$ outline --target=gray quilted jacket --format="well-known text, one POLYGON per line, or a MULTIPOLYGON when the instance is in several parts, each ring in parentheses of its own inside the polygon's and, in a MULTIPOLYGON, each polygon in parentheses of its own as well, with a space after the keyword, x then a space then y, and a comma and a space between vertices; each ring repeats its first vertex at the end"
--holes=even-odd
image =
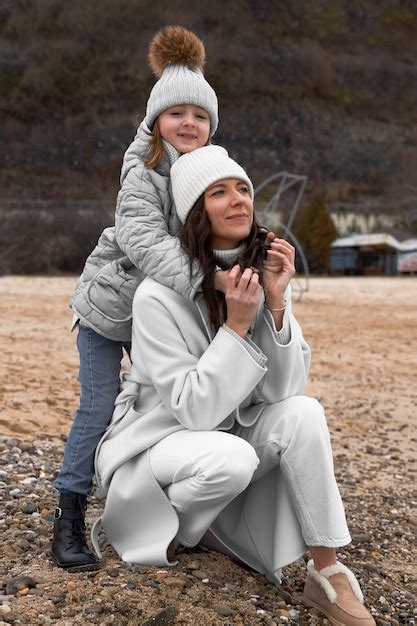
POLYGON ((81 322, 107 338, 118 341, 131 341, 132 302, 136 289, 146 275, 192 300, 202 281, 199 265, 195 263, 190 274, 188 258, 181 248, 177 235, 181 225, 176 213, 170 189, 170 166, 180 154, 167 143, 165 157, 155 169, 146 169, 143 158, 149 139, 147 125, 142 121, 134 140, 125 153, 121 175, 121 187, 117 199, 114 227, 106 228, 101 235, 95 248, 87 259, 70 304, 81 322))

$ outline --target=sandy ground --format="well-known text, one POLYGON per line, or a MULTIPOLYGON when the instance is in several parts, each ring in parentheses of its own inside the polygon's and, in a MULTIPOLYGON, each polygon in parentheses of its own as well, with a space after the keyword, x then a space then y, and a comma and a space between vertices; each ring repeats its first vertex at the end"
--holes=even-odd
MULTIPOLYGON (((313 350, 313 361, 307 393, 318 397, 327 409, 329 420, 338 419, 349 426, 350 448, 366 446, 366 434, 377 429, 381 417, 389 417, 389 422, 384 424, 384 436, 400 445, 404 455, 412 448, 411 426, 417 412, 417 280, 413 278, 317 278, 310 281, 310 290, 298 301, 295 293, 294 311, 313 350)), ((73 278, 5 277, 0 279, 0 310, 2 322, 0 330, 1 365, 0 374, 0 433, 28 437, 41 433, 56 435, 67 432, 77 405, 79 389, 77 379, 78 357, 75 345, 75 333, 69 333, 71 314, 67 304, 75 283, 73 278)))
MULTIPOLYGON (((294 310, 314 353, 308 393, 320 399, 326 410, 333 443, 336 471, 354 542, 340 553, 347 564, 356 567, 378 625, 415 624, 410 606, 416 580, 414 539, 417 519, 412 492, 416 485, 417 359, 417 278, 321 278, 311 280, 310 289, 299 302, 294 296, 294 310)), ((61 572, 50 563, 46 554, 51 530, 42 526, 41 520, 24 514, 21 504, 26 496, 34 498, 39 511, 53 508, 56 498, 50 483, 58 467, 63 445, 61 436, 68 431, 78 400, 76 335, 68 333, 72 315, 67 304, 75 283, 75 278, 0 277, 1 346, 0 387, 0 435, 6 436, 0 446, 5 456, 4 499, 6 503, 3 570, 4 584, 11 575, 27 573, 47 576, 47 581, 38 584, 35 596, 19 596, 10 604, 23 623, 71 623, 136 624, 138 606, 147 619, 167 603, 177 606, 180 616, 175 623, 200 624, 232 623, 214 613, 210 605, 228 592, 222 587, 226 573, 236 586, 230 597, 237 624, 277 624, 289 619, 277 617, 276 592, 260 575, 253 575, 215 553, 207 557, 205 565, 212 568, 214 582, 211 591, 199 582, 187 591, 172 589, 160 594, 153 569, 142 569, 133 581, 139 591, 130 591, 129 604, 121 618, 119 602, 126 602, 128 592, 120 590, 120 580, 127 584, 133 573, 121 568, 115 601, 105 600, 108 618, 94 617, 88 606, 99 591, 106 598, 104 586, 113 585, 112 569, 122 566, 115 553, 108 552, 97 579, 61 572), (10 486, 22 486, 28 467, 36 467, 36 457, 42 462, 38 491, 28 494, 23 490, 20 497, 9 496, 10 486), (260 601, 267 614, 256 612, 246 595, 255 587, 266 590, 260 601), (67 604, 55 614, 51 611, 62 584, 68 585, 67 604), (29 527, 40 533, 30 547, 16 540, 29 527), (69 605, 75 587, 81 594, 76 610, 69 605), (37 457, 37 446, 44 447, 44 456, 37 457)), ((304 574, 302 561, 289 567, 286 590, 296 594, 293 604, 300 615, 293 623, 316 625, 328 623, 301 608, 297 598, 302 589, 304 574)), ((185 576, 191 556, 183 555, 175 575, 185 576)), ((93 498, 91 516, 96 515, 103 503, 93 498)))

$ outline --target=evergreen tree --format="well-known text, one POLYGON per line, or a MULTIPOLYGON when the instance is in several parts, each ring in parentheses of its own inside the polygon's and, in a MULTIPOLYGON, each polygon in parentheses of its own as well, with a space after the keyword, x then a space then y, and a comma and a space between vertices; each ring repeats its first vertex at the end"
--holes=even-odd
POLYGON ((330 258, 330 248, 331 244, 337 237, 337 231, 333 221, 325 206, 324 199, 320 196, 315 196, 311 202, 302 213, 294 229, 294 234, 299 240, 303 248, 308 260, 310 271, 313 273, 319 274, 327 272, 330 258))

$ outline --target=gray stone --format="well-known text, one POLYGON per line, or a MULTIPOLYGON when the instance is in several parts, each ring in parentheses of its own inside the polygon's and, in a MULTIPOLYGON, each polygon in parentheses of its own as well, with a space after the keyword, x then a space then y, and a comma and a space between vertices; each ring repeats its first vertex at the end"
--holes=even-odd
POLYGON ((378 573, 380 568, 376 565, 373 563, 364 563, 363 565, 363 569, 365 569, 371 572, 378 573))
MULTIPOLYGON (((20 447, 20 445, 21 441, 19 439, 15 438, 8 438, 6 442, 10 448, 16 447, 20 447)), ((19 450, 20 452, 20 449, 19 450)))
POLYGON ((292 604, 293 600, 291 594, 284 590, 279 588, 277 591, 277 595, 284 600, 286 604, 292 604))
POLYGON ((128 603, 123 601, 116 601, 114 606, 117 611, 123 615, 127 615, 129 613, 130 609, 128 603))
POLYGON ((178 608, 174 606, 170 606, 165 608, 161 611, 150 618, 143 622, 142 626, 169 626, 175 623, 175 620, 178 613, 178 608))
POLYGON ((31 514, 38 511, 37 506, 33 501, 29 500, 24 503, 21 508, 22 512, 26 514, 31 514))
POLYGON ((194 570, 198 570, 200 566, 200 563, 196 560, 192 560, 187 566, 188 569, 194 570))
POLYGON ((137 588, 137 584, 133 581, 129 581, 126 586, 126 588, 132 590, 132 589, 136 589, 137 588))
POLYGON ((108 587, 110 588, 106 588, 101 591, 100 590, 100 595, 106 598, 110 598, 116 594, 118 593, 119 589, 115 587, 108 587))
POLYGON ((208 573, 201 570, 194 570, 191 572, 193 576, 202 580, 208 578, 210 578, 209 577, 208 573))
POLYGON ((34 579, 29 576, 25 575, 21 575, 12 578, 7 582, 6 587, 6 593, 9 595, 16 595, 20 591, 25 588, 32 588, 36 586, 34 579))
POLYGON ((152 581, 147 582, 147 586, 158 589, 160 588, 160 583, 159 581, 155 581, 151 580, 152 581))
POLYGON ((31 543, 25 539, 19 539, 21 540, 17 541, 17 544, 22 550, 27 551, 31 549, 31 543))
POLYGON ((92 605, 88 607, 84 610, 85 615, 86 614, 97 614, 97 615, 103 612, 103 607, 99 605, 92 605))
POLYGON ((218 614, 225 617, 231 616, 234 612, 232 608, 228 605, 224 603, 217 603, 212 606, 213 610, 218 614))

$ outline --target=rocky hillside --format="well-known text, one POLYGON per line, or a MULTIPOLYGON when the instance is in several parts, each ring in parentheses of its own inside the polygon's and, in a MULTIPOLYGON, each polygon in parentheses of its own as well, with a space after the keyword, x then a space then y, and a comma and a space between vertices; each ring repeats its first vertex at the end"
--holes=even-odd
POLYGON ((216 139, 247 167, 255 183, 282 169, 310 176, 308 195, 321 190, 329 202, 361 202, 370 198, 397 212, 415 207, 417 195, 417 5, 412 0, 324 0, 320 2, 258 0, 230 0, 226 3, 215 0, 200 6, 181 0, 149 2, 142 0, 86 0, 68 3, 64 0, 4 0, 0 5, 0 110, 2 114, 0 164, 1 201, 7 198, 89 199, 112 204, 118 188, 118 176, 123 152, 134 134, 135 118, 141 120, 153 79, 146 62, 147 45, 155 31, 165 24, 179 23, 195 31, 205 42, 207 54, 206 76, 218 93, 220 104, 220 125, 216 139))

